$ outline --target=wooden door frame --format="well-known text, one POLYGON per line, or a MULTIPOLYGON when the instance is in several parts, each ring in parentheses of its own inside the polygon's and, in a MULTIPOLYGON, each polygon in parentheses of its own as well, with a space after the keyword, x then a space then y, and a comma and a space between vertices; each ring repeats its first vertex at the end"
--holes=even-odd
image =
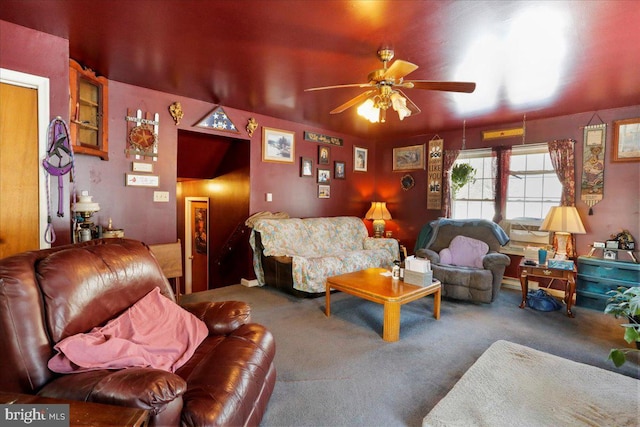
POLYGON ((44 235, 47 224, 47 195, 48 191, 44 177, 44 170, 42 166, 42 161, 46 156, 50 110, 50 84, 48 78, 24 73, 8 69, 0 68, 0 83, 4 83, 16 86, 33 89, 37 90, 38 128, 38 155, 39 171, 38 175, 39 199, 39 242, 40 248, 48 248, 51 246, 45 240, 44 235))
MULTIPOLYGON (((208 234, 210 232, 209 225, 210 202, 208 197, 185 197, 185 249, 184 253, 185 279, 185 294, 189 294, 192 293, 192 261, 193 231, 192 227, 193 223, 193 219, 191 215, 191 204, 194 202, 206 202, 207 208, 206 229, 208 234)), ((209 255, 210 257, 209 243, 210 239, 207 237, 207 281, 209 277, 209 255)))

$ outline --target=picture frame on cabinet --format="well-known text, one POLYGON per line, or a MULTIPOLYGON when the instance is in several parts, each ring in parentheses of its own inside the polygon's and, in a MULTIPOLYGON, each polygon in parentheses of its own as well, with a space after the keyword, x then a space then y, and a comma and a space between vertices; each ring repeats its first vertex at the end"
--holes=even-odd
POLYGON ((616 260, 617 258, 617 252, 613 250, 606 250, 606 248, 603 252, 603 258, 605 259, 612 260, 616 260))
POLYGON ((618 120, 613 122, 613 143, 612 162, 625 162, 640 161, 640 118, 630 118, 632 119, 618 120))

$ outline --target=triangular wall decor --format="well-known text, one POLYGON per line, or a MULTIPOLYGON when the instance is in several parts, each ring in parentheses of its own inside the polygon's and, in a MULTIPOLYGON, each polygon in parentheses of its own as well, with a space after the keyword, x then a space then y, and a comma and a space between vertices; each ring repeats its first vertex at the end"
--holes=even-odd
POLYGON ((239 133, 239 131, 234 124, 227 115, 222 107, 218 106, 213 110, 206 115, 196 125, 196 127, 211 129, 236 133, 239 133))

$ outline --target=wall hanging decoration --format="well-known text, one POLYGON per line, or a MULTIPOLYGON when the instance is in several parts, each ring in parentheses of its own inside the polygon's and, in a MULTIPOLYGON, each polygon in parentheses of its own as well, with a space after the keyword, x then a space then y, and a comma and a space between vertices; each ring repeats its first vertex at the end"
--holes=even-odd
POLYGON ((330 147, 324 146, 318 146, 318 164, 321 165, 326 165, 330 164, 330 147))
POLYGON ((407 191, 415 186, 415 181, 411 174, 405 174, 401 179, 401 188, 405 191, 407 191))
POLYGON ((512 128, 508 129, 489 131, 483 131, 482 134, 483 141, 497 139, 517 137, 524 135, 524 128, 512 128))
POLYGON ((330 185, 318 185, 318 198, 326 198, 326 199, 330 198, 330 185))
POLYGON ((612 161, 617 162, 640 161, 640 118, 634 118, 630 119, 620 120, 613 122, 613 150, 612 161))
POLYGON ((314 142, 329 144, 340 146, 343 146, 343 139, 341 138, 330 136, 308 131, 304 131, 303 134, 304 140, 314 142))
POLYGON ((411 146, 394 148, 393 151, 393 171, 412 170, 425 169, 425 145, 423 144, 411 146))
POLYGON ((427 209, 436 210, 441 210, 442 194, 442 179, 443 157, 443 140, 437 134, 429 141, 428 148, 428 152, 427 181, 428 185, 427 190, 427 209))
POLYGON ((127 124, 127 147, 125 151, 127 155, 135 155, 137 159, 149 157, 157 162, 158 150, 159 114, 155 113, 152 117, 151 113, 145 112, 143 118, 143 113, 139 108, 135 113, 132 109, 127 109, 127 114, 126 118, 127 124))
POLYGON ((256 118, 251 117, 250 119, 249 117, 246 127, 247 132, 249 136, 249 137, 253 137, 253 135, 258 126, 258 122, 254 119, 256 118))
POLYGON ((227 115, 222 107, 218 106, 210 112, 202 119, 196 124, 196 127, 204 128, 235 133, 239 133, 239 131, 231 120, 227 115))
POLYGON ((175 123, 175 126, 179 124, 184 115, 180 102, 173 102, 169 107, 169 111, 175 123))
MULTIPOLYGON (((50 186, 49 181, 51 175, 58 177, 58 198, 57 217, 64 217, 64 184, 63 175, 70 173, 70 182, 75 182, 74 171, 74 156, 73 149, 70 139, 70 132, 66 123, 62 118, 58 116, 50 122, 48 129, 48 146, 45 158, 42 162, 45 173, 47 191, 50 192, 50 186)), ((51 197, 47 192, 47 226, 45 230, 44 237, 45 242, 50 244, 55 242, 56 236, 52 224, 52 219, 50 201, 51 197)), ((75 185, 71 193, 75 197, 75 185)))
POLYGON ((604 163, 606 132, 606 123, 594 125, 588 125, 584 127, 583 150, 583 168, 581 184, 581 200, 589 206, 589 215, 593 215, 593 206, 602 200, 604 193, 604 163))
POLYGON ((294 132, 291 132, 282 130, 263 127, 263 136, 262 161, 269 162, 294 163, 295 142, 294 132))

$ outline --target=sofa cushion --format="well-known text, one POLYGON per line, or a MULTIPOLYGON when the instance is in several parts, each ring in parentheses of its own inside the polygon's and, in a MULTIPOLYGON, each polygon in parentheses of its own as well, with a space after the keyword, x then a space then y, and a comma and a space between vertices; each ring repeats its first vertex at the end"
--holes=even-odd
POLYGON ((149 367, 173 372, 191 358, 196 348, 209 335, 205 323, 167 298, 161 295, 159 289, 155 288, 118 317, 110 321, 104 327, 97 327, 87 333, 70 336, 57 343, 53 348, 58 352, 47 364, 53 372, 68 373, 104 369, 118 369, 132 367, 149 367))
POLYGON ((483 268, 482 257, 487 254, 489 248, 488 244, 479 240, 460 235, 452 239, 449 247, 440 251, 440 262, 444 264, 481 268, 483 268))

